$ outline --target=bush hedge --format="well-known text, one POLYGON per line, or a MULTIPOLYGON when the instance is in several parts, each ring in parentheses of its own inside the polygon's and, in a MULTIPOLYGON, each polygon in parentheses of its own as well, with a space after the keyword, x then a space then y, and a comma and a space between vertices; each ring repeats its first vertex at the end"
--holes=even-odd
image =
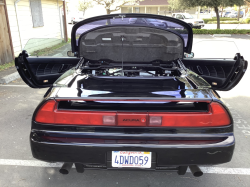
MULTIPOLYGON (((237 24, 241 23, 242 24, 246 24, 244 22, 236 21, 220 21, 220 24, 237 24)), ((210 21, 206 24, 217 24, 217 21, 210 21)))
MULTIPOLYGON (((232 18, 222 17, 221 16, 220 21, 237 21, 237 18, 232 18)), ((217 21, 217 20, 216 16, 215 18, 203 19, 204 23, 206 24, 210 21, 217 21)))
POLYGON ((193 34, 212 34, 210 35, 217 34, 250 34, 250 29, 193 29, 193 34))
POLYGON ((244 23, 249 24, 250 24, 250 18, 247 18, 243 20, 244 23))

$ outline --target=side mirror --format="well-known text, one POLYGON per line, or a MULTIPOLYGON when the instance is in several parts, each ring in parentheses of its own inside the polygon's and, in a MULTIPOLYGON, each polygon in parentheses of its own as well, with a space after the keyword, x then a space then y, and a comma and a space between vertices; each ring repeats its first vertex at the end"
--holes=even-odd
POLYGON ((71 57, 75 57, 75 55, 72 51, 68 51, 67 54, 67 56, 71 57))

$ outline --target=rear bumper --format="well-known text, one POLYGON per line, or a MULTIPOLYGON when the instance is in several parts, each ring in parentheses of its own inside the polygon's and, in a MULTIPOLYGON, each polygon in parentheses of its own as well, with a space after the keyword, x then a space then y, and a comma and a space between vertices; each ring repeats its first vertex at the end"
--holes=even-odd
MULTIPOLYGON (((224 140, 218 143, 213 144, 193 145, 176 144, 174 145, 169 144, 165 145, 153 144, 111 144, 89 143, 82 143, 58 141, 56 142, 47 140, 45 141, 41 139, 40 134, 32 130, 31 135, 31 147, 34 158, 49 162, 66 162, 81 163, 86 166, 104 169, 118 169, 111 167, 111 151, 141 151, 152 152, 152 168, 149 170, 161 170, 162 167, 180 166, 199 165, 213 165, 225 163, 230 161, 233 155, 235 140, 232 133, 220 134, 220 136, 225 136, 224 140)), ((172 135, 168 137, 172 139, 180 138, 180 134, 175 136, 172 135)), ((198 135, 189 135, 193 137, 198 135)), ((54 132, 54 136, 58 136, 54 132)))

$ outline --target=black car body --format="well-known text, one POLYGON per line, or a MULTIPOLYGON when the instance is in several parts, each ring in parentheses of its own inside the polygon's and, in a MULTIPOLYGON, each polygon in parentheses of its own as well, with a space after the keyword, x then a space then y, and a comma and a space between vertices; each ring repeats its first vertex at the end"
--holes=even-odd
MULTIPOLYGON (((84 169, 110 169, 175 170, 184 175, 189 165, 192 171, 198 171, 196 165, 214 165, 228 162, 232 159, 235 143, 233 131, 233 120, 229 111, 220 99, 217 90, 229 91, 239 82, 247 68, 247 61, 237 53, 233 59, 190 59, 184 58, 184 53, 191 53, 193 37, 192 29, 187 23, 170 17, 142 14, 118 14, 90 18, 78 23, 73 27, 71 45, 76 58, 38 57, 29 56, 24 50, 15 61, 19 73, 25 82, 32 88, 49 88, 43 99, 35 111, 32 120, 30 139, 31 148, 34 158, 49 162, 65 162, 64 168, 70 168, 74 162, 78 172, 83 172, 84 169), (136 152, 150 155, 150 167, 114 167, 115 163, 120 164, 121 160, 114 161, 112 155, 117 154, 128 154, 136 152), (131 18, 140 18, 157 19, 162 22, 178 25, 178 27, 169 29, 155 26, 128 23, 131 18), (88 30, 84 27, 89 26, 93 23, 102 21, 103 25, 98 25, 88 30)), ((144 157, 133 157, 135 163, 141 158, 149 160, 144 157)), ((196 172, 197 176, 201 175, 196 172)))

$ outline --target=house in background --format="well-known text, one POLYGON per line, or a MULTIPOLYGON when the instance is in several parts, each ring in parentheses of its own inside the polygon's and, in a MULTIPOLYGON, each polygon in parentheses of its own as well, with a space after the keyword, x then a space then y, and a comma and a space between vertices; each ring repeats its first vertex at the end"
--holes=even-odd
MULTIPOLYGON (((65 17, 63 13, 65 6, 63 7, 64 1, 60 0, 3 0, 7 2, 6 3, 8 21, 12 43, 13 51, 13 56, 16 56, 27 46, 34 51, 45 47, 49 47, 55 45, 60 42, 62 42, 62 39, 67 39, 65 28, 66 22, 63 18, 65 17), (33 38, 41 38, 37 40, 29 40, 33 38), (55 40, 51 40, 52 37, 55 40)), ((31 50, 27 52, 32 52, 31 50)))
MULTIPOLYGON (((145 1, 140 1, 138 5, 126 5, 122 6, 121 11, 121 13, 140 13, 155 14, 159 15, 170 16, 171 14, 171 9, 168 4, 168 0, 143 0, 145 1)), ((196 10, 196 8, 193 8, 186 11, 187 12, 191 14, 195 14, 196 10)))

